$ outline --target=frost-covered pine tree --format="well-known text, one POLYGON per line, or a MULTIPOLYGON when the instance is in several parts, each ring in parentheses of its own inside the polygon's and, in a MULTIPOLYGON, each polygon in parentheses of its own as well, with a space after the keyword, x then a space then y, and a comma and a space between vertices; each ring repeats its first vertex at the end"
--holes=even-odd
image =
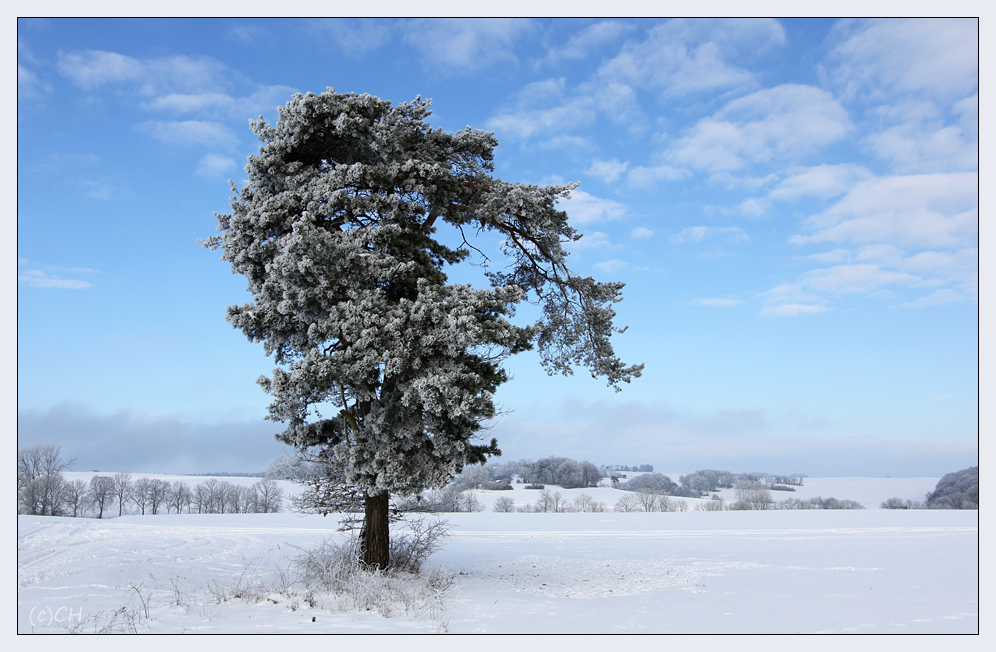
POLYGON ((580 364, 615 387, 639 375, 643 365, 625 367, 611 348, 613 308, 624 285, 575 276, 567 267, 564 244, 580 237, 554 203, 568 195, 572 185, 538 187, 501 181, 491 175, 495 136, 471 127, 453 134, 428 127, 429 103, 420 98, 397 106, 370 95, 338 94, 331 88, 321 94, 294 95, 272 127, 261 118, 250 125, 263 144, 247 163, 248 183, 240 190, 232 183, 231 215, 217 215, 221 233, 206 242, 247 279, 254 302, 228 308, 226 319, 275 358, 277 369, 257 382, 273 398, 268 418, 288 425, 277 438, 302 450, 318 450, 339 479, 363 495, 365 510, 361 541, 365 564, 379 569, 388 566, 389 496, 442 487, 464 467, 500 453, 495 440, 478 444, 482 424, 496 414, 492 394, 507 377, 500 364, 507 356, 537 346, 547 372, 568 374, 580 364), (488 273, 491 288, 448 283, 444 268, 469 258, 473 248, 465 238, 475 231, 500 233, 510 267, 488 273), (509 321, 516 305, 527 299, 542 305, 542 317, 534 325, 518 326, 509 321), (443 226, 465 236, 462 247, 443 245, 435 232, 443 226))

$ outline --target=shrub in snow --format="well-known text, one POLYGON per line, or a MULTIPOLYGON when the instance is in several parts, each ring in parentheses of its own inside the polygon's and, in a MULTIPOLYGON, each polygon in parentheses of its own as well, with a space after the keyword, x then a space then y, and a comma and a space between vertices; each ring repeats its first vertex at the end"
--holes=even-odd
POLYGON ((865 509, 864 505, 857 501, 846 499, 837 499, 832 497, 826 498, 818 497, 810 498, 810 502, 821 509, 865 509))
POLYGON ((896 497, 891 497, 881 503, 880 507, 884 509, 922 509, 926 508, 926 504, 922 502, 896 497))
POLYGON ((723 511, 725 506, 724 501, 714 494, 713 499, 706 501, 698 502, 695 507, 695 511, 723 511))
POLYGON ((789 498, 777 504, 778 509, 791 510, 805 510, 816 509, 819 507, 809 500, 806 500, 794 498, 789 498))
MULTIPOLYGON (((295 586, 286 592, 293 598, 300 592, 307 603, 337 612, 350 611, 375 611, 386 617, 399 610, 416 617, 437 617, 441 615, 445 595, 453 585, 454 575, 441 568, 435 568, 425 573, 420 573, 427 558, 441 547, 442 540, 449 535, 445 521, 408 518, 409 531, 392 537, 390 542, 391 562, 387 568, 373 573, 368 572, 361 559, 360 540, 355 536, 339 542, 328 538, 312 550, 301 550, 302 554, 293 559, 293 567, 297 575, 295 586)), ((440 629, 446 631, 441 622, 440 629)))
POLYGON ((639 501, 635 495, 624 495, 618 499, 614 506, 614 511, 619 512, 631 512, 642 511, 642 509, 639 501))
POLYGON ((493 506, 493 511, 499 513, 507 513, 514 512, 515 510, 514 500, 510 497, 506 496, 500 496, 495 502, 493 506))
POLYGON ((431 491, 425 491, 417 495, 402 497, 395 500, 394 505, 397 512, 448 512, 452 513, 465 512, 479 512, 484 511, 484 507, 473 491, 460 489, 452 485, 441 490, 431 491))
POLYGON ((601 512, 605 512, 606 508, 605 504, 594 500, 589 494, 580 494, 574 498, 572 505, 573 511, 580 512, 590 512, 594 513, 601 512))
POLYGON ((729 506, 731 510, 766 510, 772 508, 773 500, 769 488, 764 482, 757 480, 740 480, 735 484, 735 489, 737 500, 729 506))
POLYGON ((865 509, 864 505, 857 501, 845 499, 815 497, 807 500, 791 498, 776 504, 776 508, 781 509, 831 509, 835 510, 842 509, 865 509))

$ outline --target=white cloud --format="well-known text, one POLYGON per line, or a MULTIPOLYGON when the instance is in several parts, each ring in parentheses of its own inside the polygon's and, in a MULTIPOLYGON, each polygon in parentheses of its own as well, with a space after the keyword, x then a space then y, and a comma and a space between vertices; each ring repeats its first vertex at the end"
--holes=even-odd
POLYGON ((146 104, 146 108, 154 110, 163 110, 178 113, 186 113, 228 106, 235 100, 227 93, 209 93, 190 94, 172 93, 158 97, 146 104))
POLYGON ((678 19, 668 21, 651 29, 643 42, 628 42, 617 56, 603 64, 597 75, 603 81, 618 82, 660 92, 664 96, 747 87, 755 82, 755 75, 748 70, 732 64, 731 60, 750 59, 752 55, 785 42, 785 34, 780 24, 773 20, 687 20, 678 19))
POLYGON ((750 242, 749 236, 740 227, 717 227, 695 226, 686 228, 670 238, 672 243, 681 244, 692 242, 697 243, 714 238, 721 238, 732 244, 742 244, 750 242))
POLYGON ((619 219, 624 216, 627 210, 625 206, 612 200, 599 198, 580 190, 572 190, 569 199, 558 200, 558 207, 567 212, 572 224, 582 225, 619 219))
POLYGON ((247 96, 237 97, 221 92, 187 93, 171 93, 157 97, 143 104, 144 109, 182 114, 198 113, 197 114, 227 117, 229 116, 241 119, 247 116, 258 115, 271 111, 276 107, 285 104, 296 91, 288 86, 273 85, 258 87, 256 91, 247 96))
POLYGON ((396 31, 403 28, 394 21, 384 19, 362 18, 324 18, 320 19, 308 19, 306 28, 319 40, 332 42, 347 56, 357 58, 388 45, 393 38, 396 31))
POLYGON ((628 263, 624 261, 616 259, 600 262, 593 265, 594 268, 607 274, 612 274, 622 270, 628 267, 628 263))
POLYGON ((619 179, 625 172, 628 166, 628 162, 622 163, 615 158, 608 160, 594 160, 586 172, 587 175, 595 177, 606 183, 613 183, 619 179))
POLYGON ((606 44, 614 42, 627 32, 631 30, 632 26, 622 22, 614 21, 602 21, 585 28, 579 32, 571 36, 563 46, 549 49, 546 56, 536 65, 549 64, 555 64, 565 60, 580 60, 591 56, 594 51, 606 44))
POLYGON ((40 79, 36 73, 29 69, 28 64, 35 65, 39 62, 32 54, 26 42, 18 34, 17 41, 17 97, 18 101, 35 98, 43 93, 51 90, 51 86, 40 79))
POLYGON ((944 125, 939 122, 906 122, 867 136, 867 144, 876 157, 889 162, 893 171, 900 173, 969 171, 977 169, 979 152, 976 138, 965 133, 959 125, 944 125))
POLYGON ((200 160, 196 169, 196 173, 202 176, 211 177, 216 177, 224 175, 230 170, 237 167, 236 161, 229 157, 216 154, 207 154, 200 160))
POLYGON ((499 137, 506 134, 525 139, 538 135, 544 135, 552 132, 569 130, 581 125, 589 124, 596 118, 590 99, 576 98, 562 104, 546 108, 514 111, 500 114, 488 120, 488 128, 498 132, 499 137))
POLYGON ((761 315, 790 317, 806 314, 816 314, 828 310, 825 300, 803 289, 799 284, 791 283, 783 283, 757 296, 765 301, 766 305, 761 310, 761 315))
POLYGON ((654 231, 644 227, 636 227, 631 231, 630 236, 631 238, 640 239, 649 239, 653 237, 654 231))
POLYGON ((858 183, 847 195, 826 211, 807 220, 807 226, 814 231, 810 236, 796 235, 789 240, 796 244, 819 242, 883 243, 899 246, 956 247, 973 244, 978 232, 978 175, 974 173, 954 173, 884 177, 878 177, 858 183))
POLYGON ((139 60, 113 52, 89 50, 64 54, 60 53, 58 67, 61 74, 83 89, 88 90, 106 84, 140 80, 147 69, 139 60))
POLYGON ((748 198, 739 204, 739 211, 743 214, 752 217, 762 217, 767 213, 770 208, 770 203, 764 199, 760 198, 748 198))
POLYGON ((38 96, 45 87, 35 74, 19 63, 17 64, 17 85, 18 101, 38 96))
POLYGON ((536 142, 535 147, 539 149, 557 151, 562 153, 568 150, 587 152, 598 148, 592 141, 585 137, 566 134, 558 134, 547 139, 536 142))
POLYGON ((140 94, 151 95, 175 92, 213 92, 226 85, 225 65, 215 60, 205 57, 191 57, 180 55, 142 60, 108 51, 85 50, 59 54, 58 68, 60 73, 85 90, 92 90, 101 86, 117 84, 131 84, 140 94))
POLYGON ((502 61, 515 61, 514 42, 532 27, 530 21, 523 19, 499 18, 479 19, 451 18, 447 19, 416 19, 403 23, 402 28, 404 41, 421 53, 425 62, 448 73, 460 75, 467 75, 502 61))
POLYGON ((648 120, 642 110, 636 93, 632 87, 618 82, 598 83, 589 82, 578 87, 578 92, 581 97, 589 97, 593 99, 595 108, 616 123, 628 125, 630 133, 640 133, 648 127, 648 120))
POLYGON ((230 26, 226 34, 228 38, 247 44, 254 44, 267 34, 267 30, 257 24, 250 25, 246 24, 235 24, 230 26))
POLYGON ((571 251, 575 251, 601 249, 614 248, 607 234, 595 231, 597 232, 586 233, 578 240, 566 244, 567 248, 571 251))
POLYGON ((959 123, 963 133, 968 137, 977 142, 978 137, 979 115, 979 100, 977 92, 955 103, 952 107, 952 113, 960 116, 959 123))
POLYGON ((842 21, 831 33, 830 42, 836 42, 831 52, 825 74, 830 82, 849 96, 863 96, 878 100, 898 92, 950 101, 966 96, 978 87, 979 19, 919 19, 886 19, 862 21, 842 21))
POLYGON ((84 289, 94 286, 90 282, 72 278, 66 278, 62 274, 66 273, 76 275, 97 273, 89 268, 67 268, 47 267, 50 271, 59 272, 59 274, 53 274, 37 268, 29 268, 27 259, 18 258, 18 284, 24 284, 31 287, 41 289, 84 289))
POLYGON ((894 267, 900 264, 906 254, 902 249, 888 244, 875 244, 858 248, 854 253, 853 257, 855 261, 889 265, 894 267))
POLYGON ((693 300, 691 303, 695 305, 717 307, 731 307, 742 304, 743 300, 732 298, 705 298, 693 300))
POLYGON ((924 279, 907 273, 888 271, 875 264, 844 264, 822 269, 812 270, 803 274, 802 285, 816 291, 837 294, 847 294, 858 293, 869 294, 886 286, 899 284, 911 286, 924 285, 924 279))
POLYGON ((838 248, 828 252, 822 252, 808 256, 808 258, 820 264, 834 264, 848 261, 852 259, 852 254, 850 250, 838 248))
POLYGON ((974 295, 950 288, 944 288, 910 302, 902 304, 904 307, 917 308, 922 308, 931 306, 970 302, 974 301, 978 298, 974 295))
POLYGON ((818 314, 824 312, 829 308, 824 304, 778 304, 762 307, 761 314, 767 316, 792 317, 802 315, 818 314))
POLYGON ((651 187, 662 181, 673 181, 680 180, 687 177, 690 173, 686 170, 666 165, 660 165, 649 167, 637 167, 630 170, 626 177, 626 182, 628 186, 636 188, 644 188, 651 187))
POLYGON ((185 121, 153 121, 142 124, 142 128, 158 140, 170 144, 189 146, 219 146, 226 147, 234 145, 237 141, 235 136, 225 125, 217 122, 189 120, 185 121))
POLYGON ((670 147, 667 153, 669 161, 714 172, 739 169, 751 163, 766 162, 776 159, 793 160, 809 155, 843 138, 852 126, 845 109, 826 91, 811 86, 786 84, 756 92, 730 102, 713 116, 700 120, 670 147))
POLYGON ((823 198, 828 198, 840 195, 848 191, 857 182, 871 177, 872 173, 862 166, 855 164, 823 164, 818 166, 801 169, 779 183, 768 195, 772 199, 787 201, 809 196, 823 198))

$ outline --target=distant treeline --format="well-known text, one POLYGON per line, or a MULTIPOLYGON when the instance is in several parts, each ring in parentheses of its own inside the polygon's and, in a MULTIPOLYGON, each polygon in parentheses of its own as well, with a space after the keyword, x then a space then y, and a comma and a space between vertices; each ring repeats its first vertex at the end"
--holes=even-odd
POLYGON ((627 491, 650 492, 678 496, 699 498, 717 490, 734 488, 738 482, 760 483, 769 489, 788 491, 793 491, 792 486, 803 486, 803 479, 799 476, 781 476, 755 472, 736 474, 723 470, 704 469, 679 477, 679 482, 675 483, 669 476, 658 473, 646 473, 623 482, 617 476, 612 478, 613 487, 627 491))
POLYGON ((18 514, 101 518, 128 514, 191 513, 265 513, 281 511, 283 492, 272 479, 262 479, 250 486, 239 485, 213 478, 192 487, 179 480, 171 482, 162 479, 142 477, 135 479, 128 473, 118 473, 112 476, 94 475, 89 482, 79 479, 67 481, 62 473, 75 461, 62 459, 61 448, 50 445, 36 445, 18 450, 18 514))
POLYGON ((890 498, 881 504, 881 508, 892 509, 979 509, 979 467, 975 466, 944 475, 937 484, 934 491, 927 494, 924 502, 920 502, 896 497, 890 498))

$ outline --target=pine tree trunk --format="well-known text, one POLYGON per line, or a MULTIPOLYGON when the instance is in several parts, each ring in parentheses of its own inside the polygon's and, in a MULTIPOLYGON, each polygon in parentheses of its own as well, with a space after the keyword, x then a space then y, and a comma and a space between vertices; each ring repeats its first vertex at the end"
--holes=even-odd
POLYGON ((363 564, 371 569, 385 570, 389 562, 389 495, 386 491, 376 495, 367 495, 365 499, 365 509, 364 520, 361 532, 361 547, 363 564))

